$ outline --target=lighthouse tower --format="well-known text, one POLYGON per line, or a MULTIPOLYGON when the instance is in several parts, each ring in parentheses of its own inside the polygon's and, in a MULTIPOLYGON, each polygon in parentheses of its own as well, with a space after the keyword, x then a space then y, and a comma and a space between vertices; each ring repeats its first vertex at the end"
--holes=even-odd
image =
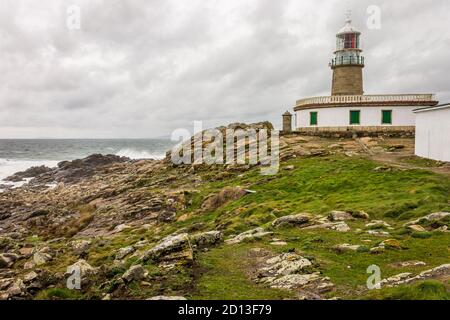
POLYGON ((348 16, 345 25, 336 35, 337 41, 335 56, 330 65, 331 69, 333 70, 332 91, 332 96, 345 95, 364 95, 363 84, 363 78, 364 58, 362 55, 360 40, 361 33, 352 26, 352 22, 349 14, 348 16))
MULTIPOLYGON (((359 135, 379 135, 388 132, 400 133, 404 135, 414 135, 416 119, 414 113, 417 108, 435 106, 439 103, 433 94, 392 94, 370 95, 365 94, 363 87, 363 78, 364 58, 362 54, 360 39, 361 34, 352 25, 349 13, 344 27, 336 35, 337 45, 334 57, 330 64, 333 73, 332 92, 330 96, 311 97, 298 100, 294 108, 295 114, 295 120, 294 131, 304 134, 311 134, 316 135, 333 133, 333 135, 353 137, 355 133, 359 135)), ((287 112, 283 117, 284 131, 290 133, 291 115, 287 112)))

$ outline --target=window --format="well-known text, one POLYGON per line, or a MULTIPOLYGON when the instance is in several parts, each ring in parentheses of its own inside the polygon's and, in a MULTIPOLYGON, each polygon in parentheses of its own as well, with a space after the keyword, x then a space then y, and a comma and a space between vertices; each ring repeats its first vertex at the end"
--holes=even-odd
POLYGON ((310 115, 310 125, 313 126, 318 124, 318 112, 311 112, 310 115))
POLYGON ((350 111, 350 125, 359 125, 360 123, 360 112, 359 110, 357 111, 354 110, 350 111))
POLYGON ((382 124, 392 124, 392 110, 382 110, 382 124))

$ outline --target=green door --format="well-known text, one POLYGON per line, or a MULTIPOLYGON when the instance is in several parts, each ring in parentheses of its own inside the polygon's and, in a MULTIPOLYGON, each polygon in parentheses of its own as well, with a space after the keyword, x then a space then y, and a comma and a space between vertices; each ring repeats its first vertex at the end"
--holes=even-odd
POLYGON ((310 124, 311 126, 318 125, 318 112, 311 112, 310 115, 310 124))
POLYGON ((382 113, 382 124, 392 124, 392 110, 383 110, 382 113))
POLYGON ((360 124, 360 111, 352 111, 354 110, 350 111, 350 125, 353 125, 360 124))

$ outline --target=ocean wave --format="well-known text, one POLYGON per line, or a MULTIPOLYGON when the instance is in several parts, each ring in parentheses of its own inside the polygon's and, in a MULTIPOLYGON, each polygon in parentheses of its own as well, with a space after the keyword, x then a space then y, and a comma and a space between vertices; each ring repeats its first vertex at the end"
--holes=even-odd
POLYGON ((159 160, 164 159, 165 155, 164 153, 154 154, 156 153, 151 153, 147 151, 143 150, 127 149, 122 149, 116 153, 116 155, 124 157, 128 157, 128 158, 136 160, 147 159, 152 159, 159 160))
POLYGON ((8 159, 4 159, 0 158, 0 184, 13 184, 8 182, 4 182, 3 179, 14 174, 15 173, 26 170, 32 167, 40 166, 44 165, 50 167, 55 167, 59 161, 43 160, 23 160, 13 159, 15 160, 8 159))

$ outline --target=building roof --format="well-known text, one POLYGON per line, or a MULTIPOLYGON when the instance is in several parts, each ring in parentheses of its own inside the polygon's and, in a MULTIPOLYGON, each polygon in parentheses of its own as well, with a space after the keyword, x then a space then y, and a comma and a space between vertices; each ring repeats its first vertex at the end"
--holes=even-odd
POLYGON ((332 96, 316 97, 298 100, 294 109, 296 111, 308 109, 338 107, 375 106, 373 107, 386 106, 402 106, 409 107, 413 106, 420 107, 425 107, 436 106, 438 102, 433 94, 392 94, 390 95, 361 95, 339 96, 332 96))
POLYGON ((354 33, 361 34, 359 31, 354 28, 352 24, 352 20, 351 19, 347 19, 344 27, 339 31, 337 35, 352 34, 354 33))
POLYGON ((446 103, 448 104, 436 105, 438 106, 432 106, 421 108, 420 108, 413 110, 416 113, 418 113, 432 111, 440 110, 450 108, 450 103, 446 103))

